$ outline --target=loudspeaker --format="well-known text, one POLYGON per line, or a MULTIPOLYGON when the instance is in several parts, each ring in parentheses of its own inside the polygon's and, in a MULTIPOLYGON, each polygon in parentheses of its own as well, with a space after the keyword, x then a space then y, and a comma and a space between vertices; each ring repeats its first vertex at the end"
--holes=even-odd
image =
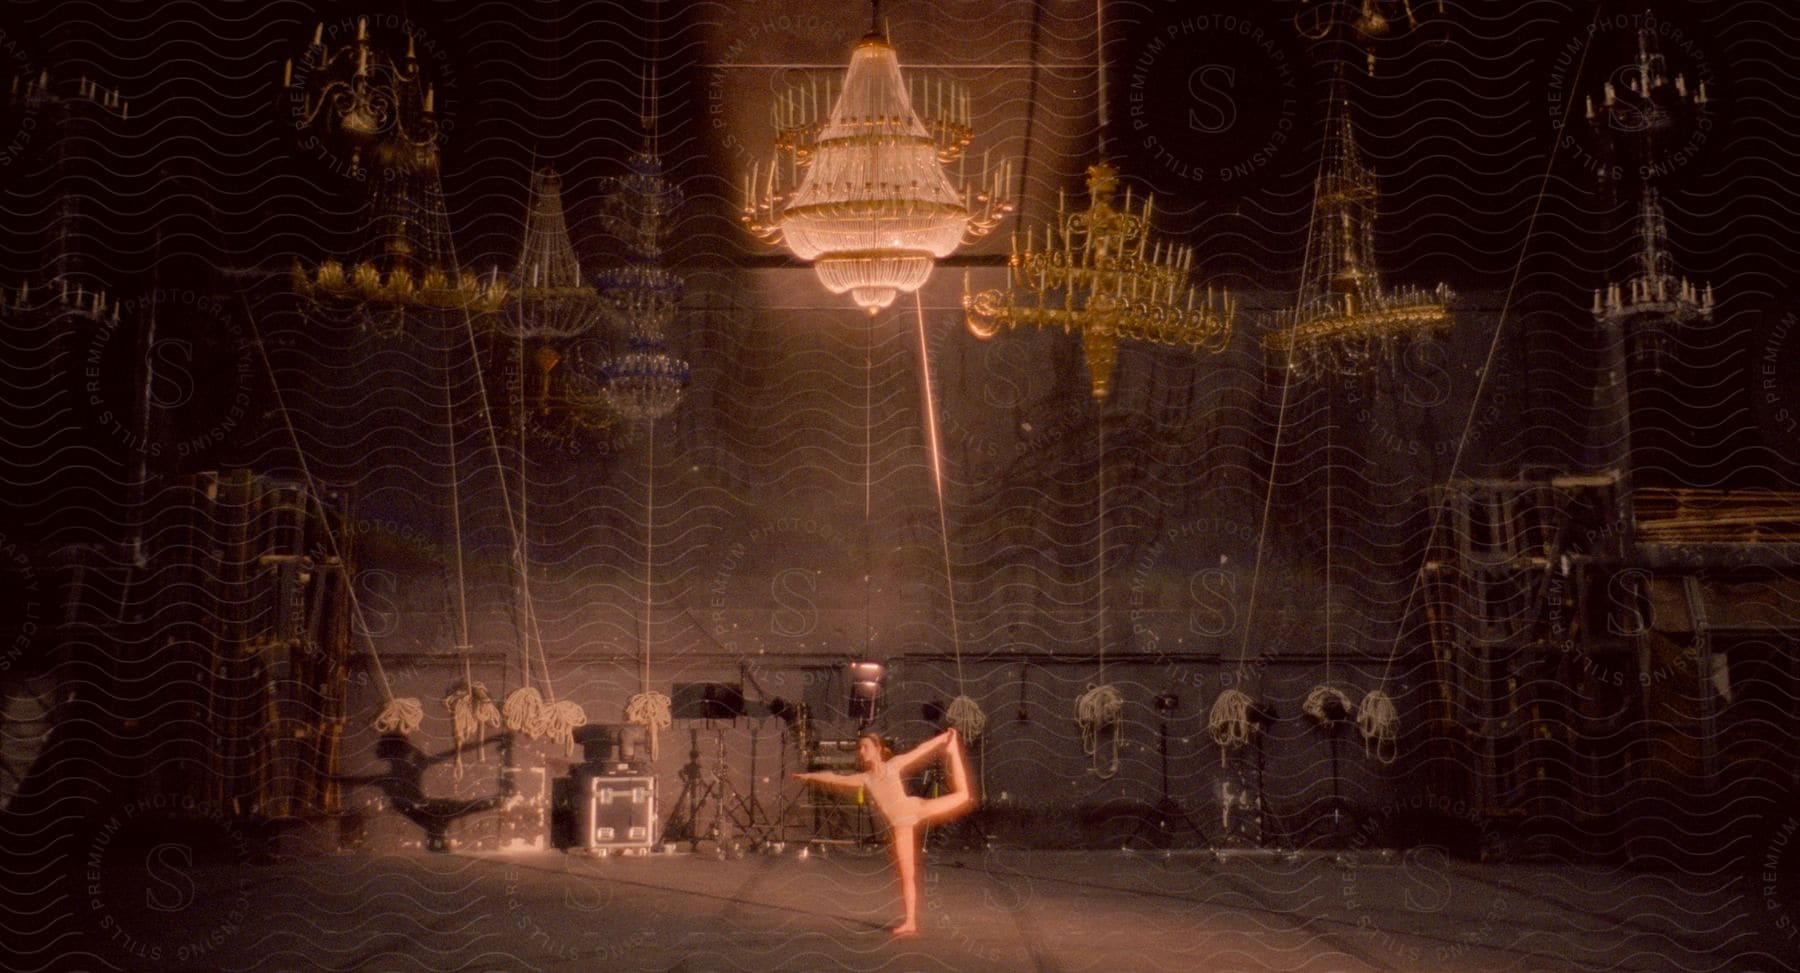
POLYGON ((737 719, 745 715, 745 705, 741 684, 702 682, 700 683, 674 683, 671 704, 672 716, 677 719, 699 719, 714 720, 737 719))

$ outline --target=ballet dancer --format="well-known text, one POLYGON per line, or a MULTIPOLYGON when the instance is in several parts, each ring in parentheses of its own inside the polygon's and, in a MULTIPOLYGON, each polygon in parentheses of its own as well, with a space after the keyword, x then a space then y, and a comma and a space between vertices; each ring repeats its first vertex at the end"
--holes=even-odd
POLYGON ((891 931, 898 937, 918 934, 918 827, 948 821, 972 810, 977 800, 968 771, 965 749, 953 727, 900 755, 894 757, 875 733, 861 734, 857 751, 862 771, 851 775, 825 771, 793 774, 796 779, 833 789, 852 791, 864 790, 890 829, 892 857, 900 880, 904 920, 891 931), (940 796, 927 798, 906 794, 903 777, 940 751, 944 751, 950 789, 940 796))

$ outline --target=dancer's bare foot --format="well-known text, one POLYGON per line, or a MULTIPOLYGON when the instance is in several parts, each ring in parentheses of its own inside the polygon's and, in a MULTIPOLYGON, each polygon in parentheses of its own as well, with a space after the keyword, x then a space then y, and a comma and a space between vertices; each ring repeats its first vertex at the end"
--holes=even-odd
POLYGON ((891 929, 891 935, 895 938, 915 937, 919 934, 918 926, 912 922, 905 922, 891 929))

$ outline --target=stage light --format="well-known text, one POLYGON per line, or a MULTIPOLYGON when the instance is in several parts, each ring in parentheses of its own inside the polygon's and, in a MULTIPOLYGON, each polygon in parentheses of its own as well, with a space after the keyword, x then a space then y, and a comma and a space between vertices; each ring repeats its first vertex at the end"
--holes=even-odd
POLYGON ((850 680, 850 689, 846 715, 851 719, 865 724, 874 720, 886 667, 882 663, 865 661, 852 663, 847 667, 850 680))

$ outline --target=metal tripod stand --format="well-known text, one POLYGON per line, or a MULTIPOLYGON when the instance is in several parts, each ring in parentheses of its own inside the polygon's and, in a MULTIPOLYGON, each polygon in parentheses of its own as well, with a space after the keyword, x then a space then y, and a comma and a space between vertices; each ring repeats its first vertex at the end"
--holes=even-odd
POLYGON ((690 761, 678 772, 683 786, 672 803, 672 809, 663 829, 663 841, 687 840, 691 850, 697 852, 701 841, 715 842, 715 855, 721 859, 742 857, 743 845, 738 836, 738 828, 742 826, 737 817, 737 808, 743 806, 743 799, 731 785, 726 771, 725 750, 723 732, 718 730, 714 766, 709 770, 700 764, 699 729, 690 729, 690 761), (699 826, 700 815, 710 804, 711 820, 703 831, 699 826))

